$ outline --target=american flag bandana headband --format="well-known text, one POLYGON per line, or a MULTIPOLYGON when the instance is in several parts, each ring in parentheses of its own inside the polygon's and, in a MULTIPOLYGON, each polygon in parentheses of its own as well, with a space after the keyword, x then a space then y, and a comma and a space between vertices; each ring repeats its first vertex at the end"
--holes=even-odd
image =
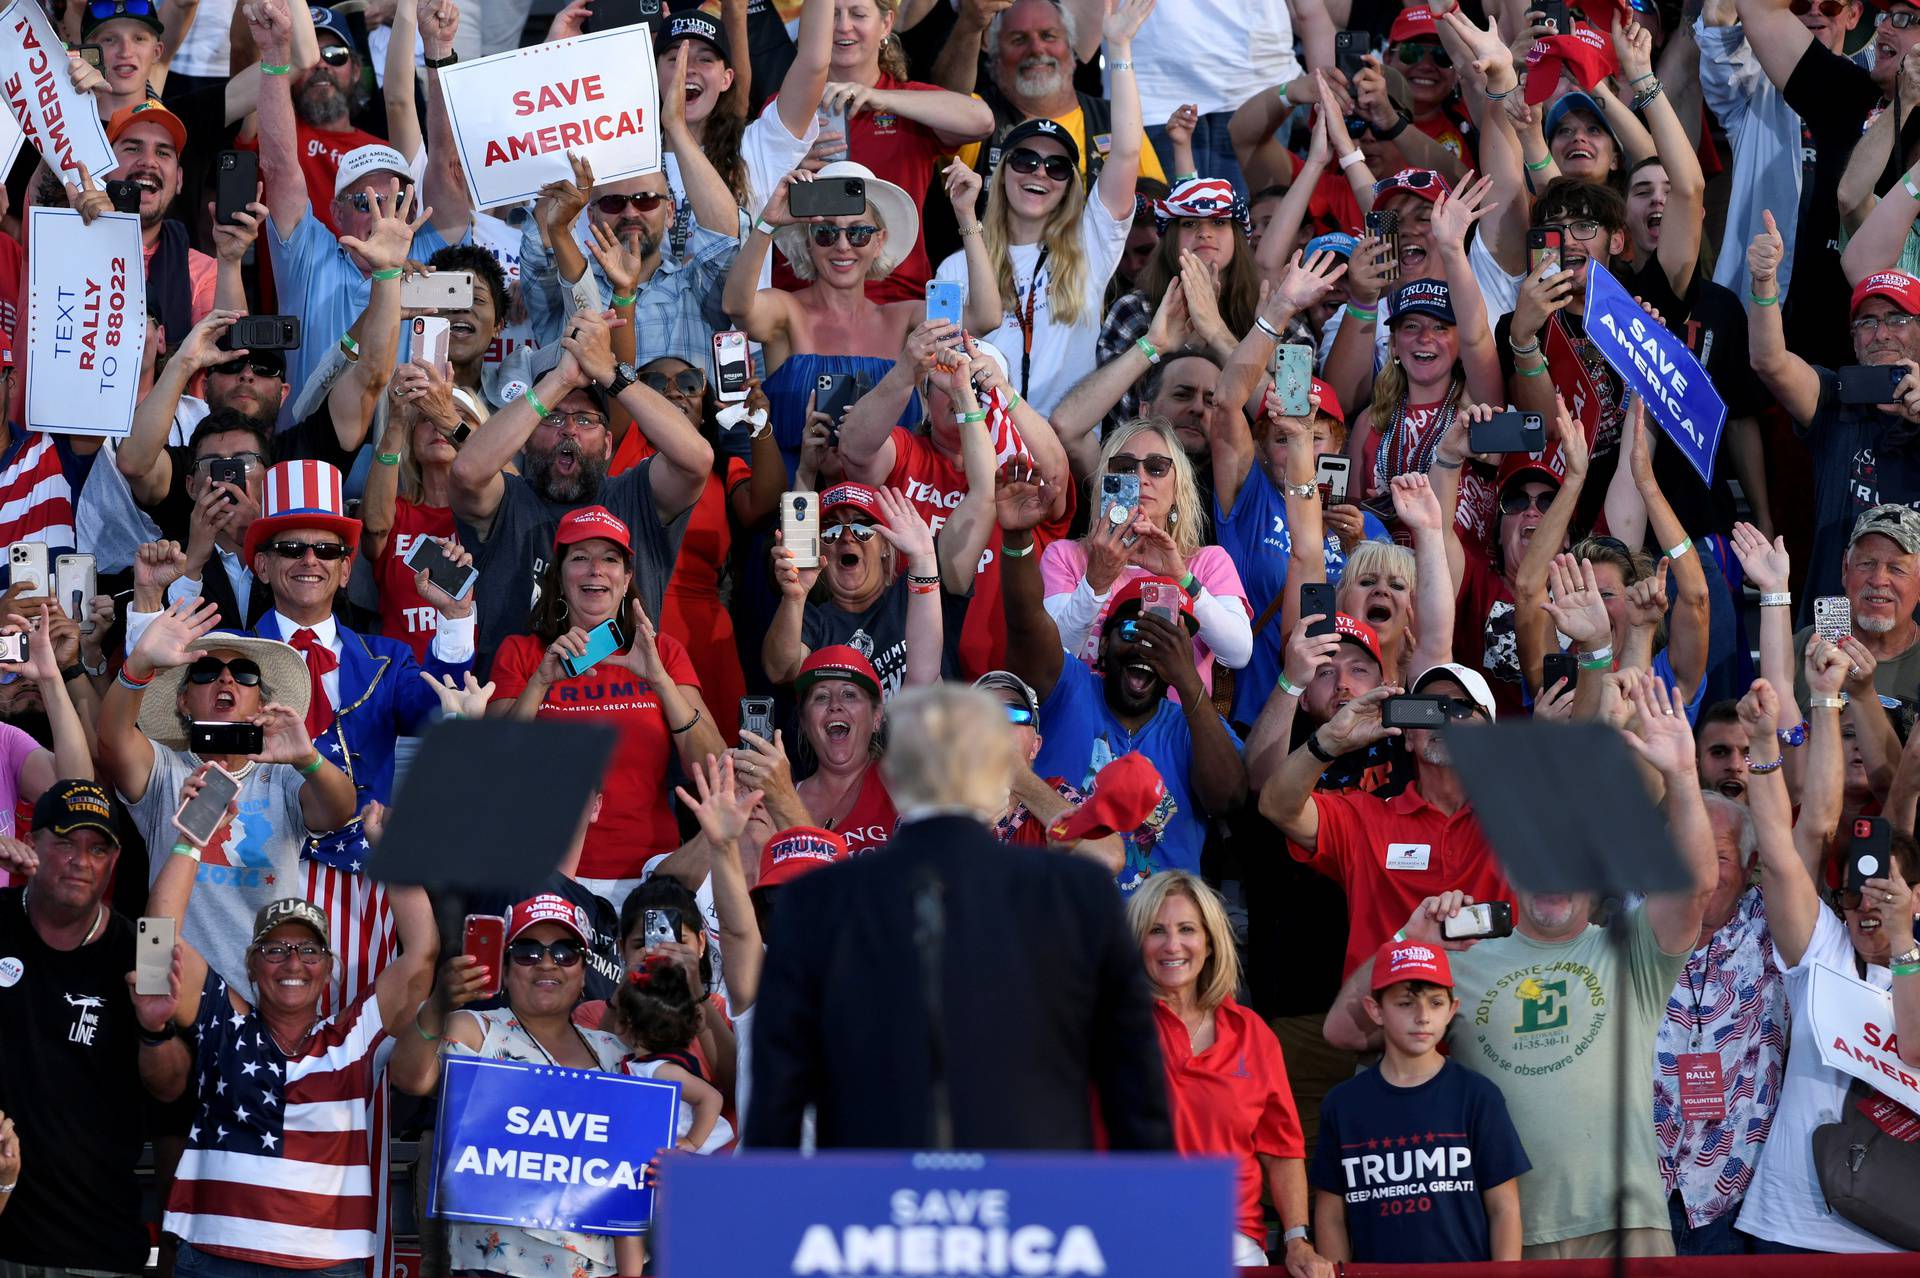
POLYGON ((1250 228, 1246 200, 1241 198, 1230 183, 1222 179, 1196 178, 1181 183, 1172 190, 1167 199, 1155 202, 1154 211, 1156 230, 1163 235, 1171 222, 1184 219, 1213 220, 1236 220, 1245 232, 1250 228))

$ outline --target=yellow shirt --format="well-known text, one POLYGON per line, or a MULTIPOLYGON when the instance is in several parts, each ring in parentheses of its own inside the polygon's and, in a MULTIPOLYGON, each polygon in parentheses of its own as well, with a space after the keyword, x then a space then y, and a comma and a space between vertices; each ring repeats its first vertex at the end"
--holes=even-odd
MULTIPOLYGON (((1076 103, 1069 112, 1052 118, 1074 138, 1083 159, 1090 154, 1085 133, 1084 111, 1076 103)), ((1166 176, 1151 144, 1147 141, 1142 131, 1140 174, 1165 183, 1166 176)), ((957 154, 961 162, 971 168, 977 165, 983 143, 973 142, 961 147, 957 154)), ((1110 135, 1098 135, 1094 144, 1103 157, 1109 153, 1111 145, 1110 135)), ((973 94, 974 100, 983 100, 979 94, 973 94)))

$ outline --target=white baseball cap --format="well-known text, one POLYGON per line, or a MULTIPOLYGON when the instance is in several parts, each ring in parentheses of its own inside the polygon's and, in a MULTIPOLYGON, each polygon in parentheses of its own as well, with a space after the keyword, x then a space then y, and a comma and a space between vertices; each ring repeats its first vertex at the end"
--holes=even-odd
POLYGON ((1454 681, 1460 685, 1492 722, 1496 717, 1496 706, 1490 685, 1482 673, 1456 663, 1443 663, 1430 667, 1415 680, 1411 691, 1417 693, 1430 682, 1442 679, 1454 681))
POLYGON ((336 197, 362 177, 378 172, 388 172, 409 181, 413 179, 411 168, 397 150, 382 144, 368 144, 348 152, 339 160, 334 193, 336 197))

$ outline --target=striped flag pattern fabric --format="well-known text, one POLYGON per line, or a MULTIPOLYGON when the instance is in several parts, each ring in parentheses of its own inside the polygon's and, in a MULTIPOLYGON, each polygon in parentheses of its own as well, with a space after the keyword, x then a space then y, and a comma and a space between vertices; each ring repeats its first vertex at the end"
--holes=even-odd
POLYGON ((224 979, 209 971, 198 1017, 200 1070, 195 1113, 162 1227, 196 1246, 265 1265, 346 1261, 374 1256, 381 1187, 377 1176, 376 1137, 368 1122, 369 1106, 393 1046, 370 992, 321 1024, 291 1056, 283 1053, 257 1012, 235 1011, 224 979))
POLYGON ((1012 459, 1030 457, 1025 442, 1013 420, 1006 395, 1000 387, 996 386, 989 391, 985 405, 986 421, 995 451, 996 470, 1012 459))
POLYGON ((268 475, 269 490, 265 510, 268 515, 281 515, 316 511, 334 515, 345 515, 341 472, 327 462, 303 460, 284 463, 270 468, 268 475))
POLYGON ((38 542, 57 547, 75 546, 73 491, 64 471, 53 437, 43 432, 28 432, 28 440, 0 474, 0 545, 21 541, 38 542))

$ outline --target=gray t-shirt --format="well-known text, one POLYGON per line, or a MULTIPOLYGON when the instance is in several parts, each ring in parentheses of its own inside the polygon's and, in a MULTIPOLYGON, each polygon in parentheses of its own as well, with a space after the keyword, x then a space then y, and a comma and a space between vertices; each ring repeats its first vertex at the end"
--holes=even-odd
POLYGON ((691 505, 668 524, 662 524, 648 477, 654 460, 651 456, 604 484, 594 500, 566 503, 547 500, 522 476, 506 474, 504 491, 488 537, 482 539, 475 528, 463 520, 459 527, 461 543, 472 551, 480 575, 476 590, 479 650, 475 670, 488 669, 499 645, 510 635, 527 633, 540 579, 552 554, 554 537, 563 517, 573 510, 598 503, 627 524, 635 549, 635 570, 640 598, 650 617, 659 621, 662 597, 691 515, 691 505))
MULTIPOLYGON (((304 780, 295 768, 280 764, 252 764, 241 774, 237 816, 204 850, 181 938, 194 946, 213 969, 238 990, 252 989, 244 961, 257 909, 273 900, 306 895, 298 858, 309 835, 298 798, 304 780)), ((150 888, 169 858, 167 851, 181 837, 173 824, 183 782, 203 762, 196 756, 154 743, 154 763, 144 794, 136 803, 121 795, 150 850, 150 888)))
MULTIPOLYGON (((1894 697, 1910 709, 1920 700, 1920 643, 1915 643, 1896 657, 1880 659, 1876 664, 1874 682, 1876 691, 1884 697, 1894 697)), ((1794 692, 1797 702, 1804 713, 1810 693, 1805 678, 1803 663, 1795 661, 1794 692)), ((1814 629, 1809 625, 1794 634, 1791 652, 1804 655, 1814 629)))

